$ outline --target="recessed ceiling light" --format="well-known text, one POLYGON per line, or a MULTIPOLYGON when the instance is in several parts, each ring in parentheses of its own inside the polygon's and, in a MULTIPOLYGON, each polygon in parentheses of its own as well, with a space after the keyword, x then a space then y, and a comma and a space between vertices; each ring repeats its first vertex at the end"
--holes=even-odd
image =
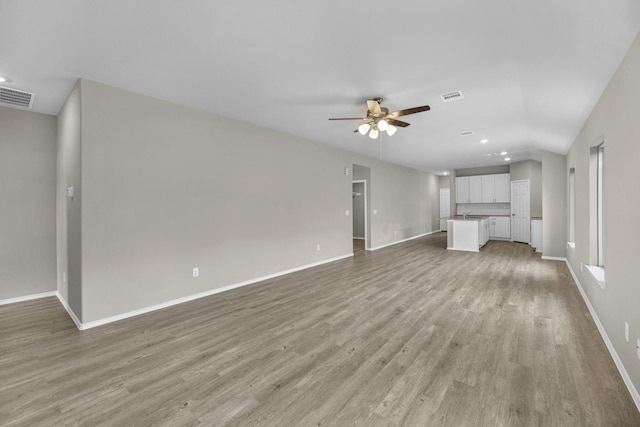
POLYGON ((483 144, 488 142, 488 139, 482 139, 481 138, 480 143, 484 143, 483 144))
POLYGON ((502 151, 501 153, 500 151, 500 155, 504 155, 503 156, 507 154, 507 152, 506 151, 502 151))
POLYGON ((512 160, 508 157, 504 158, 505 161, 509 161, 512 160))
POLYGON ((447 171, 446 171, 442 173, 444 174, 442 175, 446 175, 444 176, 451 174, 447 171))
POLYGON ((7 81, 5 77, 4 79, 4 77, 0 76, 0 84, 1 82, 5 82, 7 81))

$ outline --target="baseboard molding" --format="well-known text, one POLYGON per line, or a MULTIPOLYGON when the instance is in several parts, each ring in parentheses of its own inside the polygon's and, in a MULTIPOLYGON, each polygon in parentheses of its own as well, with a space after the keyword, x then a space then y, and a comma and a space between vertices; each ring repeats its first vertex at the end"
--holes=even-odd
POLYGON ((605 329, 574 271, 570 263, 565 259, 566 264, 587 307, 610 354, 614 361, 623 380, 629 391, 638 411, 640 411, 640 394, 633 383, 613 345, 607 334, 605 329))
POLYGON ((49 297, 56 296, 56 291, 46 292, 42 293, 34 294, 18 297, 0 300, 0 305, 4 305, 27 301, 37 299, 49 297))
POLYGON ((366 249, 372 251, 378 250, 384 248, 398 244, 412 240, 432 234, 438 233, 442 230, 435 230, 430 232, 422 234, 412 237, 408 238, 398 241, 383 245, 371 248, 366 249))
POLYGON ((365 240, 365 238, 363 237, 353 237, 354 240, 365 240))
POLYGON ((121 320, 155 311, 198 299, 256 283, 288 274, 325 264, 354 256, 353 252, 341 256, 305 265, 268 275, 244 281, 218 288, 168 301, 158 304, 97 320, 85 323, 81 323, 63 299, 59 296, 60 301, 65 307, 77 326, 79 330, 85 330, 115 322, 121 320))
POLYGON ((562 257, 544 256, 544 254, 541 258, 542 260, 546 260, 561 261, 567 262, 567 258, 563 257, 562 257))
POLYGON ((64 307, 67 312, 75 324, 78 329, 82 330, 87 328, 84 328, 82 323, 77 316, 68 303, 62 296, 60 292, 59 291, 55 293, 55 294, 63 307, 64 307))

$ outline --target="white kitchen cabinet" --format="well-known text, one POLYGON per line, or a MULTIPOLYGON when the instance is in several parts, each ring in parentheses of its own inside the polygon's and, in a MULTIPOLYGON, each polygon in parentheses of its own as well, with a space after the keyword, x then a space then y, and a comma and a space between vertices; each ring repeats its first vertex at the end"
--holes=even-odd
POLYGON ((470 203, 482 203, 482 176, 469 176, 469 197, 470 203))
POLYGON ((482 192, 481 197, 483 203, 495 203, 495 175, 481 175, 482 192))
POLYGON ((508 203, 510 200, 510 174, 496 174, 494 175, 482 175, 456 178, 456 203, 508 203))
POLYGON ((494 203, 510 203, 510 174, 500 174, 494 175, 494 203))
POLYGON ((510 240, 510 217, 490 217, 490 239, 499 239, 510 240))
POLYGON ((487 243, 489 239, 490 227, 490 221, 487 219, 478 220, 478 243, 479 247, 483 246, 487 243))
POLYGON ((456 203, 470 203, 469 190, 469 177, 456 177, 456 203))

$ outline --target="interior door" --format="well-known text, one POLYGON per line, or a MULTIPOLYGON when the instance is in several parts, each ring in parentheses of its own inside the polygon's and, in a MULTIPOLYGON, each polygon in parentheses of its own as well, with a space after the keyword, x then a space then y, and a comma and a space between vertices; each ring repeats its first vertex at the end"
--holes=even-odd
POLYGON ((530 193, 529 180, 511 181, 511 220, 512 240, 517 242, 530 243, 530 193))
MULTIPOLYGON (((450 188, 440 188, 440 218, 446 218, 450 216, 450 188)), ((440 231, 447 231, 447 220, 440 219, 440 231)))

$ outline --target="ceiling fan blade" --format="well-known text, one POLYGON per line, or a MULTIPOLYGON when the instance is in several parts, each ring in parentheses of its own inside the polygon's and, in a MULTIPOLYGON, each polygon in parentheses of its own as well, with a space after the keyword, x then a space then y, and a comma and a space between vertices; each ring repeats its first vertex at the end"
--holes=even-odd
POLYGON ((382 112, 379 102, 375 100, 367 100, 367 105, 368 109, 371 114, 381 114, 382 112))
POLYGON ((330 118, 327 120, 368 120, 368 118, 364 117, 366 118, 330 118))
POLYGON ((393 118, 408 115, 417 113, 430 110, 430 106, 426 105, 424 106, 417 107, 401 110, 399 110, 388 114, 388 117, 392 117, 393 118))
POLYGON ((388 123, 388 124, 399 127, 406 127, 410 125, 411 124, 403 121, 397 120, 396 120, 392 118, 386 118, 386 120, 388 123))

